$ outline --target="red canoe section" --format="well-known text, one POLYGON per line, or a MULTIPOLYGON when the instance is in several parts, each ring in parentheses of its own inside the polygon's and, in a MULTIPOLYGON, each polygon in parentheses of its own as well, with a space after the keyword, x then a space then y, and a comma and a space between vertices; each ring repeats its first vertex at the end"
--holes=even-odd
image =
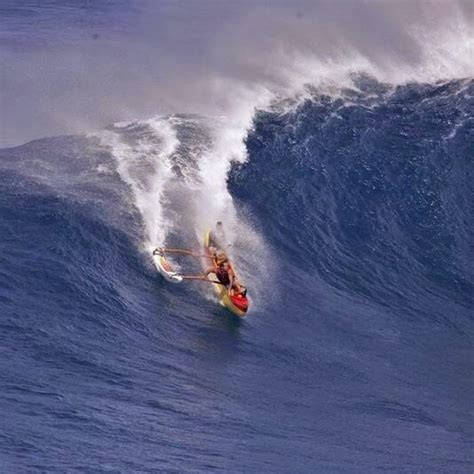
POLYGON ((244 312, 246 312, 249 306, 249 302, 246 296, 238 295, 233 295, 235 296, 230 296, 230 299, 235 306, 239 309, 244 312))

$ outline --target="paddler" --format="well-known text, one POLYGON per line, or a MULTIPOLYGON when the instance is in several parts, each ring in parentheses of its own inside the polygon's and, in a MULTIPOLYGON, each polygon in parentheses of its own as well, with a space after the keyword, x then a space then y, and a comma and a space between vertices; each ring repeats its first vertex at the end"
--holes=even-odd
POLYGON ((216 265, 205 272, 205 279, 211 273, 215 274, 219 282, 225 286, 228 290, 230 294, 236 295, 240 294, 245 295, 247 290, 240 285, 226 257, 224 252, 219 253, 221 254, 216 255, 216 260, 215 258, 216 265))

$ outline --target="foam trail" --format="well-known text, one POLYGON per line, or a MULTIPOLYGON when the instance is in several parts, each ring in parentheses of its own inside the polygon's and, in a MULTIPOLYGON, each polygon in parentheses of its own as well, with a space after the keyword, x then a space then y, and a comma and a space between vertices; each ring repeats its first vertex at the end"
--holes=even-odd
MULTIPOLYGON (((201 196, 200 201, 206 202, 205 212, 200 212, 199 218, 201 225, 196 227, 199 232, 219 220, 226 221, 227 227, 235 226, 237 218, 235 207, 227 188, 227 179, 232 163, 244 163, 248 158, 245 143, 247 134, 252 125, 254 116, 256 110, 268 107, 276 96, 267 89, 261 86, 250 88, 237 88, 234 83, 234 99, 230 105, 230 113, 213 120, 211 131, 212 146, 204 153, 199 162, 199 172, 201 183, 201 196)), ((232 87, 231 83, 226 85, 232 87)))
POLYGON ((117 163, 117 171, 124 182, 128 184, 133 196, 134 204, 142 216, 145 233, 145 239, 144 246, 147 248, 162 244, 165 240, 167 228, 166 222, 163 217, 163 205, 162 201, 165 185, 172 175, 170 158, 176 149, 178 142, 174 129, 166 119, 160 117, 140 122, 129 122, 116 124, 112 129, 100 132, 99 137, 103 146, 109 148, 117 163))

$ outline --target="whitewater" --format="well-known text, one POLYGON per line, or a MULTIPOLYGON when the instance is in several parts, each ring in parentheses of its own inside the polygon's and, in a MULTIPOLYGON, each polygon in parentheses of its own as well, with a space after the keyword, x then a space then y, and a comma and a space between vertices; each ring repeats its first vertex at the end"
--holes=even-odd
MULTIPOLYGON (((185 7, 171 2, 99 2, 79 8, 71 2, 54 0, 41 5, 26 1, 2 3, 2 60, 0 181, 0 347, 2 354, 0 469, 5 472, 473 472, 473 269, 474 43, 472 6, 467 2, 347 2, 346 8, 327 2, 202 4, 185 7), (171 285, 159 277, 150 255, 155 246, 201 249, 203 232, 217 221, 224 221, 231 257, 248 289, 252 309, 243 321, 230 316, 203 282, 171 285)), ((201 261, 177 256, 172 263, 184 272, 201 273, 201 261)))

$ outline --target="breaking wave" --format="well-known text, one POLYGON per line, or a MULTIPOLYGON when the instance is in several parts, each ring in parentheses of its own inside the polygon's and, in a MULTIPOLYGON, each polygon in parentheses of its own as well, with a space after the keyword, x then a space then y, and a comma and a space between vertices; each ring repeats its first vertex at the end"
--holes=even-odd
MULTIPOLYGON (((162 113, 145 119, 130 106, 128 119, 94 131, 41 139, 0 151, 0 333, 3 383, 0 392, 4 429, 0 439, 0 463, 8 471, 123 471, 210 472, 372 472, 386 470, 414 472, 472 472, 472 282, 474 101, 471 34, 459 7, 449 14, 460 21, 432 30, 429 13, 422 29, 410 22, 392 45, 376 44, 361 31, 349 36, 354 48, 341 48, 348 39, 320 23, 319 40, 329 53, 310 55, 301 45, 308 38, 305 17, 299 31, 286 31, 288 41, 257 54, 234 55, 239 74, 194 78, 197 90, 179 85, 189 109, 211 97, 218 103, 198 113, 162 113), (171 286, 161 279, 151 261, 151 249, 162 244, 199 250, 205 228, 223 220, 231 245, 229 251, 249 289, 252 304, 249 317, 237 321, 218 306, 201 282, 171 286)), ((174 261, 184 271, 201 272, 200 263, 184 258, 174 261)), ((391 22, 379 27, 390 38, 391 22)), ((235 66, 224 61, 221 71, 235 66)))

